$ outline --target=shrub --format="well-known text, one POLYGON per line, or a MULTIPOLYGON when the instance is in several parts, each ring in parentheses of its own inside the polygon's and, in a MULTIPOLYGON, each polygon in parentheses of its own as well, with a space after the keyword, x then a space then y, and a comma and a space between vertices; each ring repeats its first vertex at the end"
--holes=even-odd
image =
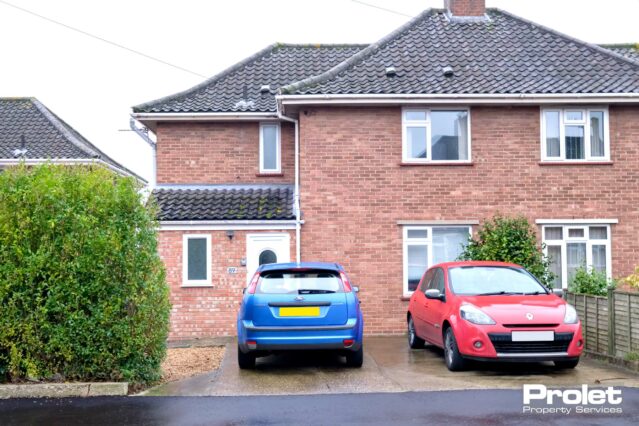
POLYGON ((624 358, 627 361, 639 361, 639 353, 637 352, 627 352, 624 358))
POLYGON ((512 217, 507 217, 497 214, 491 219, 484 221, 475 238, 471 237, 466 247, 460 256, 460 260, 477 260, 510 262, 523 266, 543 284, 550 287, 554 278, 549 269, 549 259, 543 254, 542 247, 538 246, 535 230, 531 226, 526 218, 522 216, 512 217))
POLYGON ((44 165, 30 168, 23 166, 8 169, 0 175, 0 379, 47 378, 57 373, 69 380, 125 380, 133 382, 146 382, 158 379, 160 364, 165 355, 169 311, 168 292, 162 263, 157 253, 157 228, 154 204, 143 203, 135 179, 119 177, 102 167, 44 165))
POLYGON ((639 290, 639 265, 632 274, 624 278, 623 278, 622 282, 627 285, 636 290, 639 290))
POLYGON ((607 295, 608 289, 616 287, 614 281, 608 279, 605 273, 598 271, 594 269, 578 268, 569 283, 569 291, 575 293, 592 295, 603 296, 607 295))

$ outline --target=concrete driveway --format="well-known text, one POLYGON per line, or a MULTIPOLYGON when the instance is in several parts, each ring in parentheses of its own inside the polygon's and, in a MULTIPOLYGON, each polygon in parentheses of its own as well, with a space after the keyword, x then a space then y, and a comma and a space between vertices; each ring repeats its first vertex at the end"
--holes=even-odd
POLYGON ((167 384, 148 390, 144 395, 219 396, 248 395, 276 395, 393 392, 477 389, 521 389, 524 383, 544 384, 555 387, 565 387, 585 384, 607 386, 639 387, 639 375, 634 373, 592 360, 584 359, 575 370, 556 370, 551 363, 527 364, 508 364, 476 363, 469 371, 450 373, 444 363, 442 351, 433 347, 420 350, 409 350, 405 336, 389 337, 369 337, 364 340, 365 353, 364 366, 360 369, 352 369, 345 366, 341 358, 328 353, 295 353, 258 359, 257 367, 254 371, 239 370, 236 360, 236 346, 234 342, 228 344, 224 360, 218 371, 167 384))

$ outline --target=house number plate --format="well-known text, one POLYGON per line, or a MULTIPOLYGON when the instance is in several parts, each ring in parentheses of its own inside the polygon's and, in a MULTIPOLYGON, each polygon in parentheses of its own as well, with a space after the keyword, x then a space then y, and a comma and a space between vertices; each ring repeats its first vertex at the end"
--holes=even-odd
POLYGON ((232 274, 236 274, 237 272, 237 267, 228 267, 227 269, 227 273, 232 274))

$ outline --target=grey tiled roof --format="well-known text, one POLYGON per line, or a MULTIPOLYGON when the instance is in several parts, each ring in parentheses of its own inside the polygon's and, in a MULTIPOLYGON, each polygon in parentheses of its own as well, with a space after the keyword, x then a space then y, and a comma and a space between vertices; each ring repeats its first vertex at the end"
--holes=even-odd
POLYGON ((282 88, 282 93, 315 94, 529 94, 574 93, 639 93, 639 64, 598 46, 585 43, 497 9, 487 9, 489 20, 481 22, 450 21, 443 10, 432 9, 426 11, 393 33, 328 71, 282 88), (387 77, 384 69, 389 66, 396 67, 396 77, 387 77), (442 68, 447 66, 453 67, 454 77, 443 76, 442 68))
POLYGON ((277 43, 269 46, 261 51, 195 87, 180 93, 133 107, 134 112, 276 112, 275 94, 281 86, 324 71, 348 58, 365 47, 365 45, 295 45, 277 43), (270 92, 260 93, 262 85, 270 85, 270 92))
POLYGON ((89 161, 98 159, 107 163, 125 174, 131 175, 143 181, 144 180, 109 157, 92 144, 73 128, 57 116, 35 98, 0 98, 0 159, 9 160, 84 160, 89 161))
POLYGON ((639 43, 635 44, 631 44, 609 45, 600 45, 607 49, 623 56, 634 61, 639 62, 639 43))
POLYGON ((152 192, 160 208, 159 220, 166 221, 211 220, 289 220, 295 218, 293 206, 293 185, 215 185, 189 188, 185 187, 157 188, 152 192))

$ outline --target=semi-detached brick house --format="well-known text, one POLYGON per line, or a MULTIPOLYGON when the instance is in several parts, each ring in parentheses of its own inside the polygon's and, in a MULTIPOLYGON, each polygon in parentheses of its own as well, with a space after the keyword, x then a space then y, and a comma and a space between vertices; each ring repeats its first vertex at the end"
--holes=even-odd
POLYGON ((629 274, 639 260, 639 54, 629 46, 602 47, 584 43, 497 9, 485 9, 483 0, 447 0, 444 9, 430 9, 372 45, 272 45, 200 85, 182 93, 134 107, 134 116, 157 134, 157 196, 161 209, 160 249, 167 268, 173 306, 171 340, 232 334, 242 289, 259 263, 294 260, 337 261, 345 265, 360 292, 367 333, 399 333, 404 331, 406 301, 423 271, 431 264, 456 258, 464 241, 482 220, 498 212, 525 215, 535 224, 553 259, 553 269, 564 288, 577 267, 584 265, 606 271, 609 276, 629 274))

